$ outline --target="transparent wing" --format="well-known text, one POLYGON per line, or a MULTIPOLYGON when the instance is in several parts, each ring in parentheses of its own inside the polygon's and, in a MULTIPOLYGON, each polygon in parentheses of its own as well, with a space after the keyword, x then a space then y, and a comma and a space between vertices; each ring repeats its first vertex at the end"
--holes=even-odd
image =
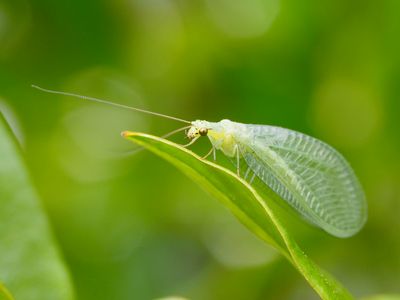
POLYGON ((241 152, 247 164, 260 179, 298 211, 307 219, 331 234, 340 237, 347 237, 353 235, 361 229, 367 219, 367 208, 364 193, 353 171, 342 155, 330 146, 316 139, 301 133, 278 127, 257 125, 246 125, 244 132, 238 137, 241 152))

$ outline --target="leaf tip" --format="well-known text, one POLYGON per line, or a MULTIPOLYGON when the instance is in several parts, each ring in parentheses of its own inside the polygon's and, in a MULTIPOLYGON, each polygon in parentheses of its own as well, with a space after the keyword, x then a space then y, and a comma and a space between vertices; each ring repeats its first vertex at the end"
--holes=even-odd
POLYGON ((134 133, 130 131, 123 131, 122 133, 121 131, 121 135, 123 138, 127 138, 134 135, 134 133))

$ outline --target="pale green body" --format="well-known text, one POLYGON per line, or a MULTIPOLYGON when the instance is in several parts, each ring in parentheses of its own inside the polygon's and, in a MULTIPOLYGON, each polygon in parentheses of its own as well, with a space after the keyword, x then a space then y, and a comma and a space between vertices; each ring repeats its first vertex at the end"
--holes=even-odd
POLYGON ((361 229, 367 219, 367 207, 364 194, 360 184, 353 171, 342 155, 330 146, 316 139, 298 132, 283 128, 264 125, 241 124, 227 120, 223 120, 219 122, 194 121, 188 133, 194 136, 200 128, 208 128, 207 134, 214 148, 221 151, 230 158, 238 155, 243 158, 248 166, 257 176, 261 180, 311 222, 337 237, 347 237, 353 235, 361 229))

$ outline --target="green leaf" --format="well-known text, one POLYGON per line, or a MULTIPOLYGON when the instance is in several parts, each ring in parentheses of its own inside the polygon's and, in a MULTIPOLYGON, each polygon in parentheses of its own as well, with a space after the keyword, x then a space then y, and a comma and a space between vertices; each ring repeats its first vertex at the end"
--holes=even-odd
POLYGON ((279 218, 279 214, 274 198, 265 194, 261 195, 248 183, 229 170, 216 164, 201 158, 194 153, 170 141, 146 134, 131 132, 123 132, 124 137, 153 152, 171 163, 196 182, 230 209, 237 218, 254 233, 262 239, 273 246, 285 256, 323 299, 353 299, 350 293, 330 275, 318 267, 299 247, 279 218))
POLYGON ((14 299, 10 292, 0 283, 0 300, 14 300, 14 299))
MULTIPOLYGON (((48 223, 28 175, 18 147, 1 113, 0 114, 0 238, 0 279, 9 289, 16 299, 29 300, 65 300, 73 298, 72 288, 68 274, 58 252, 50 232, 48 223)), ((6 291, 2 293, 7 295, 6 291)))
POLYGON ((154 299, 155 300, 189 300, 189 299, 178 296, 171 296, 167 297, 154 299))
POLYGON ((381 295, 377 295, 366 297, 367 298, 362 298, 362 300, 400 300, 400 295, 398 294, 379 294, 381 295))

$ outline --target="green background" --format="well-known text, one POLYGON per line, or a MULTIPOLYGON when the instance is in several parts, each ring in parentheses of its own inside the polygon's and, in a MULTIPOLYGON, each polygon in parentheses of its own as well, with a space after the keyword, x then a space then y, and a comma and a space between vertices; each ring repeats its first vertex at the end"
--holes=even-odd
MULTIPOLYGON (((304 280, 285 260, 243 228, 225 208, 164 161, 145 151, 129 156, 129 151, 135 146, 119 137, 122 130, 142 131, 159 135, 180 127, 180 123, 76 99, 46 94, 30 88, 30 84, 102 98, 191 120, 200 119, 215 121, 226 118, 239 122, 276 125, 304 132, 329 143, 345 155, 357 173, 366 192, 369 208, 369 221, 359 234, 349 239, 337 239, 305 224, 294 233, 299 244, 317 263, 334 274, 356 296, 384 293, 400 293, 400 160, 399 156, 400 74, 400 2, 396 0, 371 1, 219 0, 127 0, 105 1, 1 0, 0 5, 0 106, 22 146, 32 179, 41 198, 62 256, 69 268, 77 299, 150 299, 178 294, 192 299, 312 299, 317 297, 304 280)), ((204 139, 192 148, 201 155, 209 150, 208 140, 204 139)), ((181 144, 187 142, 181 134, 173 139, 181 144)))

